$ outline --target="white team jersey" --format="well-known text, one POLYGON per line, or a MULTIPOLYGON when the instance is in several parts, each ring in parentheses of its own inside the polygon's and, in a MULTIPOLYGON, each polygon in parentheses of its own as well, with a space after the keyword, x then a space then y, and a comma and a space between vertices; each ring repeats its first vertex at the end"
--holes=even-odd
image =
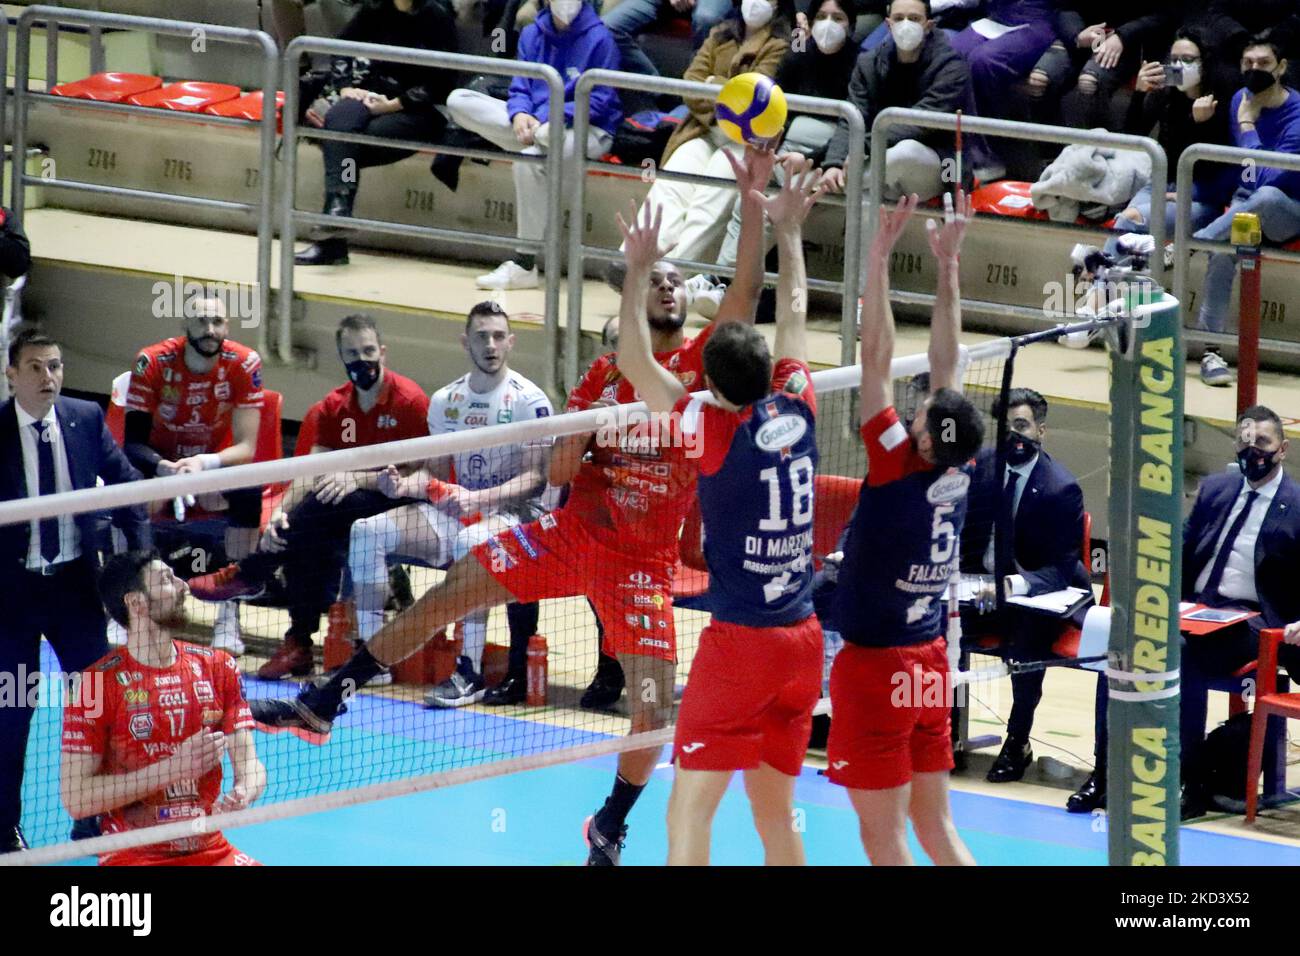
MULTIPOLYGON (((437 434, 550 416, 553 410, 549 399, 542 389, 518 373, 511 371, 496 389, 484 394, 475 393, 469 387, 469 373, 440 389, 431 396, 428 421, 430 434, 437 434)), ((498 445, 454 455, 455 482, 470 490, 479 490, 498 486, 519 475, 522 470, 526 446, 550 445, 550 439, 524 444, 498 445)))

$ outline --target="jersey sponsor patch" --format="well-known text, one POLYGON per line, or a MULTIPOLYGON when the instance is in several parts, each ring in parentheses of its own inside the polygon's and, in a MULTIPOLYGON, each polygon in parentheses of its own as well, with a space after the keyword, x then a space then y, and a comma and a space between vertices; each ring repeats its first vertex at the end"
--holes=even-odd
POLYGON ((535 407, 535 417, 539 418, 544 417, 549 417, 551 412, 550 408, 543 406, 535 407))
POLYGON ((784 386, 784 391, 796 395, 800 395, 806 390, 808 383, 807 377, 800 371, 794 371, 787 380, 784 386))
POLYGON ((969 475, 960 471, 953 471, 941 477, 934 482, 927 491, 927 501, 933 505, 945 504, 960 500, 966 496, 970 481, 969 475))
POLYGON ((798 415, 786 414, 771 419, 759 427, 755 436, 755 441, 759 448, 768 452, 777 452, 792 447, 803 437, 807 429, 806 419, 798 415))
POLYGON ((901 422, 895 422, 880 435, 879 442, 887 451, 892 451, 908 440, 908 434, 901 422))
POLYGON ((128 727, 130 735, 137 740, 146 740, 152 737, 154 726, 153 715, 147 712, 135 714, 131 716, 128 727))
POLYGON ((135 365, 135 372, 138 374, 142 374, 146 371, 150 364, 150 357, 146 353, 141 353, 137 358, 135 365))

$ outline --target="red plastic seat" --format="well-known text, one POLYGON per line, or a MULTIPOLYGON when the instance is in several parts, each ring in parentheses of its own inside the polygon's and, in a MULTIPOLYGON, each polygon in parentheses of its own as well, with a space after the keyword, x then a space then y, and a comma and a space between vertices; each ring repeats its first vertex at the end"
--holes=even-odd
POLYGON ((50 89, 50 95, 91 100, 101 102, 120 103, 129 98, 162 87, 162 79, 156 76, 119 72, 104 72, 90 76, 78 81, 58 85, 50 89))
MULTIPOLYGON (((1246 823, 1254 823, 1258 806, 1258 784, 1262 769, 1266 732, 1269 716, 1278 716, 1291 719, 1300 719, 1300 693, 1281 693, 1278 689, 1277 658, 1278 646, 1282 641, 1284 630, 1277 628, 1263 629, 1260 634, 1259 655, 1256 664, 1256 693, 1252 718, 1246 785, 1246 823)), ((1282 735, 1281 747, 1285 747, 1285 735, 1282 735)))
POLYGON ((1284 244, 1283 248, 1288 251, 1300 251, 1300 237, 1299 237, 1284 244))
POLYGON ((129 97, 126 102, 134 105, 192 113, 202 112, 213 104, 238 98, 241 93, 240 87, 229 84, 193 81, 183 81, 129 97))
POLYGON ((986 185, 983 185, 973 191, 971 198, 975 212, 1006 217, 1039 220, 1048 220, 1047 212, 1035 209, 1030 198, 1030 182, 1003 180, 986 185))
MULTIPOLYGON (((220 101, 206 107, 202 111, 209 114, 260 122, 263 114, 263 94, 260 90, 234 98, 220 101)), ((280 90, 276 95, 276 108, 278 120, 284 101, 284 93, 280 90)))

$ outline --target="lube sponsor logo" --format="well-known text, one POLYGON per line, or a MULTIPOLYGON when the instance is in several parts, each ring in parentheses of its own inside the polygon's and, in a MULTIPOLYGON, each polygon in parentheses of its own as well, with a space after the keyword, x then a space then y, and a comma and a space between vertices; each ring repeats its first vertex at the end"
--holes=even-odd
POLYGON ((73 885, 68 893, 57 893, 51 896, 50 924, 54 927, 77 928, 130 928, 134 936, 148 936, 151 932, 151 894, 146 892, 127 893, 89 892, 82 893, 77 885, 73 885))
POLYGON ((807 429, 807 423, 802 417, 795 415, 783 415, 765 422, 757 431, 755 441, 759 448, 765 451, 774 452, 793 447, 803 436, 807 429))

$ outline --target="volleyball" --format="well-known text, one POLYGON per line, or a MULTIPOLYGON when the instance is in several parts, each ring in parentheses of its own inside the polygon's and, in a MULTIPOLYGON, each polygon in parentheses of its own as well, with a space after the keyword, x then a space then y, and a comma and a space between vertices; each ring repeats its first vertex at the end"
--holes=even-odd
POLYGON ((779 135, 785 124, 787 113, 786 100, 780 87, 768 76, 754 72, 737 75, 726 83, 718 94, 715 110, 719 126, 732 141, 759 146, 771 141, 779 135))

